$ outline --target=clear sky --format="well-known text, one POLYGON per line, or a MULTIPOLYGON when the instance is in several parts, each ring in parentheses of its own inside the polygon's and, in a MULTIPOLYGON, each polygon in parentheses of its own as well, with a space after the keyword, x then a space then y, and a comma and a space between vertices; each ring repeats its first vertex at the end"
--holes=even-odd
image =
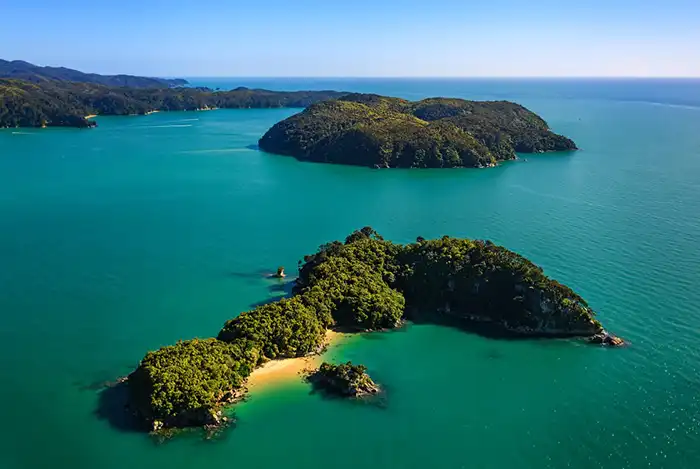
POLYGON ((175 76, 700 76, 700 0, 455 0, 166 0, 0 0, 0 58, 25 60, 42 65, 62 65, 91 72, 175 76))

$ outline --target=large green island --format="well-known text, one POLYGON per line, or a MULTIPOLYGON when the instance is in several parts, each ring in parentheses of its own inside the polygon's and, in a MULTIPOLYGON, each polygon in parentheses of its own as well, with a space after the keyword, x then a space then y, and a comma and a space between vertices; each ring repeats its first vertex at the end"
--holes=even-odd
POLYGON ((349 94, 337 99, 318 103, 272 127, 259 141, 260 148, 271 153, 293 156, 299 160, 387 168, 490 167, 500 161, 516 159, 516 152, 529 153, 575 150, 576 146, 572 140, 552 132, 542 118, 520 105, 506 101, 472 101, 448 98, 432 98, 414 102, 401 99, 370 94, 349 94))
MULTIPOLYGON (((322 347, 327 329, 341 329, 345 331, 367 331, 396 328, 405 320, 445 324, 497 335, 520 337, 583 337, 593 340, 608 337, 592 310, 582 298, 569 288, 547 277, 542 269, 520 255, 489 242, 445 237, 433 240, 418 239, 415 243, 403 245, 386 241, 369 227, 352 233, 344 242, 334 242, 321 246, 317 253, 304 258, 291 297, 257 307, 226 322, 216 338, 188 340, 147 353, 138 367, 126 380, 129 397, 128 409, 146 430, 199 426, 214 427, 223 423, 222 407, 241 398, 247 378, 255 368, 270 360, 317 354, 322 347)), ((365 369, 327 366, 320 373, 335 379, 334 374, 352 384, 365 369)))

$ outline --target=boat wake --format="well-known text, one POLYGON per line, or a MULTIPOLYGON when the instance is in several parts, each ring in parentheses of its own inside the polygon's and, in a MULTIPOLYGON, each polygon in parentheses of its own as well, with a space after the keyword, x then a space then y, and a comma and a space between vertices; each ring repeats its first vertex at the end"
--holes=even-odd
POLYGON ((164 125, 144 126, 139 126, 142 128, 175 128, 192 127, 192 124, 167 124, 169 125, 164 125))
POLYGON ((248 148, 223 148, 219 149, 209 149, 195 150, 183 151, 180 153, 194 154, 217 153, 223 153, 246 152, 250 152, 255 150, 248 148))

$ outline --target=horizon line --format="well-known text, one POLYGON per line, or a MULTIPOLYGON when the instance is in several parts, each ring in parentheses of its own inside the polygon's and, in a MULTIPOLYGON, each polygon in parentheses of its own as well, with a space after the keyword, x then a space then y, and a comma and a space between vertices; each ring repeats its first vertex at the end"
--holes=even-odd
POLYGON ((497 79, 501 80, 544 79, 560 80, 581 79, 638 79, 642 80, 647 79, 663 79, 696 80, 700 79, 700 75, 696 76, 668 76, 660 75, 650 76, 635 75, 625 76, 621 75, 601 76, 526 76, 528 75, 520 76, 452 76, 448 75, 444 76, 436 75, 425 76, 415 75, 380 76, 364 75, 319 75, 315 76, 311 75, 192 75, 184 74, 182 75, 160 75, 157 77, 166 78, 205 78, 228 79, 232 78, 239 79, 249 79, 253 78, 258 79, 458 79, 497 79))

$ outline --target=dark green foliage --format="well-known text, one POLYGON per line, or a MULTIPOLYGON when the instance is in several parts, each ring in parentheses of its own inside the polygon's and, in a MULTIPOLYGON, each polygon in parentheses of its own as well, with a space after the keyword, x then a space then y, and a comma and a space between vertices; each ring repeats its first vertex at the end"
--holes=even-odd
POLYGON ((539 152, 577 149, 574 142, 550 131, 545 121, 538 116, 520 105, 506 101, 490 102, 477 102, 458 99, 433 98, 415 102, 375 95, 349 94, 336 100, 321 102, 273 126, 259 141, 260 147, 269 152, 293 156, 303 160, 375 167, 431 168, 448 167, 481 167, 491 165, 498 161, 515 158, 515 152, 539 152))
POLYGON ((196 339, 178 343, 147 354, 136 371, 130 375, 128 381, 136 410, 146 421, 161 420, 181 424, 190 418, 196 421, 195 415, 202 409, 206 411, 233 399, 235 391, 244 381, 259 361, 259 354, 256 348, 242 341, 233 345, 213 339, 200 340, 196 339))
POLYGON ((0 127, 19 127, 58 126, 87 127, 95 124, 83 118, 88 115, 120 115, 143 114, 156 110, 169 111, 220 108, 259 108, 304 107, 321 100, 339 97, 344 93, 329 91, 307 91, 281 92, 242 88, 229 91, 215 91, 199 88, 144 88, 110 87, 94 84, 57 81, 44 81, 35 84, 24 81, 0 79, 0 127))
POLYGON ((548 335, 589 335, 600 329, 600 325, 593 317, 593 312, 582 298, 567 287, 545 276, 542 269, 518 254, 489 242, 445 237, 429 241, 421 238, 415 243, 402 246, 385 241, 368 227, 349 235, 345 244, 333 243, 322 246, 317 254, 305 257, 295 291, 302 294, 311 288, 321 288, 335 305, 332 315, 337 325, 367 329, 391 327, 399 322, 404 309, 499 324, 511 332, 548 335))
POLYGON ((304 297, 310 292, 323 292, 330 305, 331 314, 335 325, 343 328, 371 330, 394 327, 401 321, 405 307, 404 297, 390 286, 393 281, 395 268, 393 261, 397 246, 385 241, 370 228, 365 228, 348 236, 346 244, 334 243, 322 247, 318 254, 305 257, 306 264, 302 267, 294 291, 304 297))
POLYGON ((373 330, 396 327, 400 323, 403 316, 405 305, 405 298, 377 277, 372 279, 366 278, 350 287, 345 293, 343 300, 339 302, 334 317, 337 325, 341 327, 351 327, 363 330, 373 330))
POLYGON ((260 306, 252 311, 246 312, 227 322, 219 334, 218 339, 227 342, 236 343, 241 340, 248 340, 261 350, 265 358, 274 359, 304 356, 317 351, 322 347, 326 327, 318 317, 314 308, 307 305, 297 297, 260 306))
MULTIPOLYGON (((303 258, 292 297, 258 307, 225 323, 216 340, 183 342, 148 354, 129 379, 132 396, 140 415, 148 422, 157 421, 166 426, 203 425, 218 421, 211 416, 219 406, 229 401, 253 368, 268 359, 298 357, 317 352, 322 347, 325 330, 330 327, 358 330, 372 330, 396 327, 405 315, 439 323, 446 317, 468 322, 490 323, 510 333, 526 335, 591 336, 603 330, 583 299, 567 287, 546 277, 540 268, 521 256, 493 243, 446 237, 435 240, 418 239, 415 244, 401 245, 386 241, 371 228, 366 227, 349 235, 343 243, 337 241, 321 246, 317 253, 303 258)), ((317 373, 331 388, 374 392, 363 367, 324 364, 317 373)), ((385 106, 393 106, 397 102, 389 101, 385 106)))
POLYGON ((99 84, 109 86, 146 87, 159 87, 182 86, 189 84, 185 79, 170 79, 143 77, 128 75, 102 75, 91 73, 85 73, 63 67, 41 67, 22 61, 7 61, 0 59, 0 78, 6 78, 22 80, 37 83, 53 80, 99 84))
POLYGON ((354 397, 377 392, 379 389, 367 373, 366 367, 362 365, 353 365, 351 361, 344 364, 335 365, 325 362, 315 372, 308 376, 308 380, 318 389, 328 393, 343 396, 350 396, 354 397))

